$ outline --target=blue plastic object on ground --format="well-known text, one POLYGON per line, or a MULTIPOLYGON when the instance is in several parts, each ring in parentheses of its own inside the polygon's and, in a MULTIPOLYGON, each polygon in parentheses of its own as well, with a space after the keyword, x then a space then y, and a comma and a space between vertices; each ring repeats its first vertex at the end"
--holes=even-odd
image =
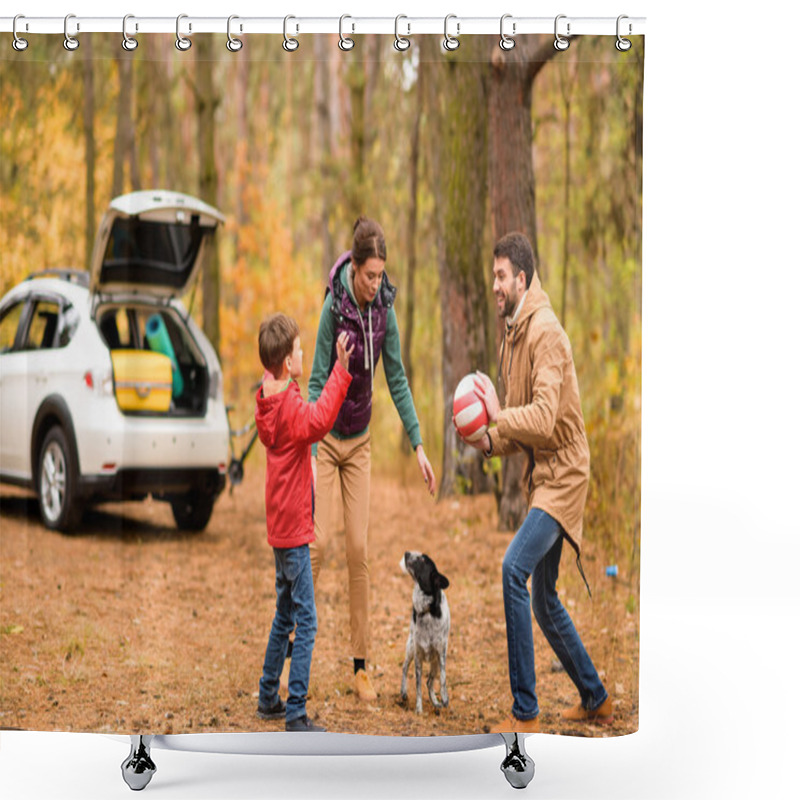
POLYGON ((618 568, 616 564, 612 565, 606 567, 606 575, 609 577, 617 577, 618 573, 618 568))
POLYGON ((166 326, 160 314, 155 313, 148 318, 145 329, 145 335, 151 350, 160 353, 169 357, 172 365, 172 389, 173 397, 177 398, 181 396, 184 386, 182 377, 166 326))

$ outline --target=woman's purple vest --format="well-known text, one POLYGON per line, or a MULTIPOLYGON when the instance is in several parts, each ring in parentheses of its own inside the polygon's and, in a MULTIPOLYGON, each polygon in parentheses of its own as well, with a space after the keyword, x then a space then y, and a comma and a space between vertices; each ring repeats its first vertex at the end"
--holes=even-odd
POLYGON ((349 364, 352 380, 334 427, 335 431, 345 436, 356 434, 366 429, 371 419, 372 401, 372 372, 377 366, 385 337, 388 312, 394 302, 396 290, 384 272, 380 289, 372 302, 359 317, 359 310, 345 288, 340 271, 347 268, 351 258, 351 251, 347 251, 340 256, 329 273, 329 290, 332 295, 332 310, 335 320, 335 333, 328 373, 332 371, 336 358, 335 340, 343 330, 348 333, 350 342, 354 347, 349 364), (370 331, 370 317, 372 334, 372 356, 374 360, 371 366, 368 342, 370 331))

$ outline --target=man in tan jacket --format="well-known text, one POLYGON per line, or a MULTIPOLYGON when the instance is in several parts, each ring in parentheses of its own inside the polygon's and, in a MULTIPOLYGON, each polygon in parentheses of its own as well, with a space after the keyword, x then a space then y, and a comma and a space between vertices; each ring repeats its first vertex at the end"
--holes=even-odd
POLYGON ((504 399, 502 408, 491 379, 479 372, 480 385, 475 389, 486 405, 490 423, 497 423, 476 445, 488 457, 524 452, 528 462, 524 478, 528 494, 528 514, 507 550, 503 562, 503 591, 507 633, 509 676, 514 700, 510 717, 494 727, 493 732, 535 732, 539 730, 531 614, 531 608, 542 631, 580 693, 580 703, 561 714, 566 720, 610 724, 613 720, 612 703, 585 648, 555 589, 564 539, 580 554, 583 516, 589 477, 589 453, 570 343, 536 275, 532 247, 524 235, 512 232, 499 240, 494 249, 493 290, 505 328, 500 357, 499 381, 504 399), (532 594, 528 593, 527 580, 532 576, 532 594))

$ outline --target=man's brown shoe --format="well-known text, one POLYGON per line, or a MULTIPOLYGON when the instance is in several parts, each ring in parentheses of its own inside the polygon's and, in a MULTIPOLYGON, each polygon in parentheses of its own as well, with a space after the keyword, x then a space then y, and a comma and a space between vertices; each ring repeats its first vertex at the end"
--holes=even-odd
POLYGON ((490 733, 538 733, 540 729, 538 716, 528 720, 520 720, 512 715, 492 727, 490 733))
POLYGON ((613 705, 610 697, 607 697, 605 701, 596 709, 591 711, 583 707, 581 703, 565 711, 563 711, 561 715, 563 719, 575 722, 588 722, 596 724, 605 725, 613 723, 614 719, 613 714, 613 705))
POLYGON ((365 669, 359 669, 355 674, 354 679, 355 693, 360 700, 366 702, 375 702, 377 699, 377 694, 365 669))

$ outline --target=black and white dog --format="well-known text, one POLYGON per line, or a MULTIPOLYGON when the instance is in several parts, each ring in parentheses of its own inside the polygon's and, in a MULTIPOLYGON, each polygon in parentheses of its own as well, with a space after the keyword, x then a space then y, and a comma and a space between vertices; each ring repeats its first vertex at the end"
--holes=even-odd
POLYGON ((427 555, 417 552, 406 552, 400 562, 401 569, 414 579, 412 599, 412 613, 402 673, 401 690, 401 701, 405 704, 408 698, 407 689, 407 672, 413 657, 415 665, 416 687, 416 713, 422 714, 422 695, 421 686, 423 662, 427 660, 430 664, 427 686, 429 697, 435 709, 448 706, 449 701, 446 682, 446 660, 450 622, 450 612, 444 591, 449 585, 448 579, 438 571, 432 559, 427 555), (438 675, 440 682, 441 703, 437 698, 433 684, 438 675))

